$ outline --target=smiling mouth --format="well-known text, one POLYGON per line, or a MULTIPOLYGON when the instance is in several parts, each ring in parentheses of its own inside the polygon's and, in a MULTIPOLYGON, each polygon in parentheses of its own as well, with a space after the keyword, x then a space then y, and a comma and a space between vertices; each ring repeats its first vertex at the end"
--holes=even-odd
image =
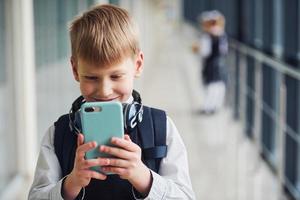
POLYGON ((109 101, 115 101, 119 98, 117 97, 113 98, 105 99, 91 98, 94 100, 92 101, 98 101, 102 102, 109 101))

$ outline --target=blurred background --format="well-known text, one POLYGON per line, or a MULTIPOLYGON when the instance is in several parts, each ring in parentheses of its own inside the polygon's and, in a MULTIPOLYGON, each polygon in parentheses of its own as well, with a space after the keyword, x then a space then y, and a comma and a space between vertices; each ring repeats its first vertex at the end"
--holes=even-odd
POLYGON ((146 0, 0 0, 0 173, 0 199, 27 199, 27 193, 32 181, 41 140, 46 130, 61 115, 68 112, 74 99, 80 94, 77 83, 73 79, 69 62, 70 52, 68 32, 68 22, 75 16, 86 10, 93 5, 101 3, 111 3, 126 8, 134 17, 140 28, 141 45, 145 55, 145 68, 143 76, 136 81, 136 89, 141 93, 144 104, 165 109, 176 124, 188 150, 190 173, 197 199, 216 200, 277 200, 300 199, 300 71, 300 1, 293 0, 146 0), (200 29, 197 19, 201 12, 214 9, 220 10, 226 18, 226 30, 229 40, 229 52, 225 62, 229 72, 225 105, 220 111, 212 115, 201 115, 199 111, 205 95, 201 77, 202 58, 192 52, 191 47, 200 35, 200 29))

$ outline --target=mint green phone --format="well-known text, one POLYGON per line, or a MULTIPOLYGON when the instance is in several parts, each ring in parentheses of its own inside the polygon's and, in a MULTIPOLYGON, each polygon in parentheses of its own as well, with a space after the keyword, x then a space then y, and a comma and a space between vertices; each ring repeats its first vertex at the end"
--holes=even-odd
MULTIPOLYGON (((86 152, 86 159, 91 159, 101 157, 111 157, 110 155, 103 153, 99 151, 99 145, 105 145, 112 146, 110 141, 112 137, 116 137, 123 138, 124 134, 123 117, 122 107, 121 103, 117 102, 85 102, 81 107, 80 113, 81 117, 82 129, 82 133, 84 134, 84 138, 85 142, 96 141, 97 143, 97 147, 90 151, 86 152)), ((102 171, 97 167, 92 168, 97 171, 102 171)))

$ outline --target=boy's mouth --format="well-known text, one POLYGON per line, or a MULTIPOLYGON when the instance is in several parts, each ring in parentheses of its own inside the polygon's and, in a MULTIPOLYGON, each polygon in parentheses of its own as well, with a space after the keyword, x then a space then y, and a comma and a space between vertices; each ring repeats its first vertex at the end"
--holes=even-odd
POLYGON ((92 101, 98 101, 102 102, 109 101, 117 101, 118 99, 118 97, 113 97, 115 98, 104 98, 106 99, 102 98, 92 98, 92 101))

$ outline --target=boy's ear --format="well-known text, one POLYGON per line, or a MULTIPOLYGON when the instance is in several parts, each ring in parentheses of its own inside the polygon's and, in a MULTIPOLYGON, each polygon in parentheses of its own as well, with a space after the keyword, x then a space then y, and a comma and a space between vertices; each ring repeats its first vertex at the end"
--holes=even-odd
POLYGON ((70 60, 72 68, 73 75, 75 80, 79 82, 78 68, 77 61, 72 55, 70 59, 70 60))
POLYGON ((140 51, 137 56, 137 57, 135 61, 135 69, 136 67, 135 75, 136 79, 138 77, 140 77, 141 73, 142 75, 144 60, 144 56, 143 52, 140 51))

